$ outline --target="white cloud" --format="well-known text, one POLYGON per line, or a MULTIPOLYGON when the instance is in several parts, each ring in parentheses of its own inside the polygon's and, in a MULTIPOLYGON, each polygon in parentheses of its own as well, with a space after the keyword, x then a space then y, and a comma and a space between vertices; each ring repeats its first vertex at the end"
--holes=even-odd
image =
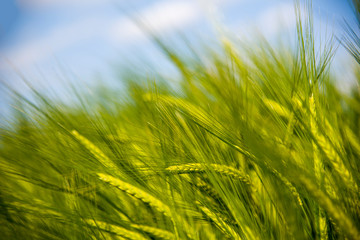
MULTIPOLYGON (((103 38, 104 41, 118 44, 120 39, 123 43, 128 44, 135 40, 143 40, 145 36, 143 32, 136 25, 132 20, 126 17, 122 17, 119 19, 110 18, 105 15, 103 18, 83 19, 76 23, 70 25, 66 25, 61 28, 56 28, 49 32, 47 32, 30 42, 22 41, 21 45, 17 45, 10 49, 5 49, 5 52, 2 52, 2 56, 14 63, 18 67, 28 67, 57 55, 64 49, 85 40, 95 37, 103 38)), ((139 12, 135 17, 145 22, 151 28, 161 33, 177 28, 186 26, 195 20, 199 15, 199 8, 193 3, 189 1, 163 1, 154 4, 139 12)), ((33 1, 41 1, 46 2, 51 0, 30 0, 33 1)), ((0 66, 0 68, 6 68, 6 66, 0 66)), ((67 2, 68 0, 61 0, 67 2)))
MULTIPOLYGON (((139 20, 149 29, 158 33, 162 33, 166 32, 170 30, 178 29, 184 27, 193 22, 201 16, 200 7, 196 3, 196 1, 161 1, 163 2, 158 2, 135 15, 135 19, 139 20)), ((144 33, 135 23, 130 20, 126 18, 122 18, 115 24, 110 28, 109 37, 115 41, 122 40, 127 40, 127 41, 135 39, 143 38, 145 37, 144 33)))
POLYGON ((103 4, 110 1, 108 0, 16 0, 17 4, 22 7, 27 8, 38 8, 49 7, 68 6, 80 5, 103 4))
POLYGON ((260 16, 256 22, 256 24, 261 32, 266 36, 270 37, 275 35, 284 29, 290 29, 296 25, 296 18, 294 9, 294 5, 290 3, 284 3, 286 4, 281 4, 275 7, 271 7, 260 14, 260 16))
POLYGON ((242 19, 231 27, 230 29, 236 29, 237 37, 244 40, 249 40, 256 35, 253 34, 259 33, 269 40, 277 36, 278 34, 282 34, 284 30, 293 30, 296 26, 296 17, 293 4, 288 2, 283 2, 276 5, 266 8, 261 11, 255 11, 254 14, 256 16, 247 17, 246 19, 242 19))
MULTIPOLYGON (((23 67, 31 65, 36 63, 41 60, 45 59, 57 54, 60 50, 69 46, 77 42, 79 42, 92 36, 95 34, 94 30, 88 26, 96 26, 97 22, 96 19, 88 19, 82 21, 74 24, 55 29, 32 41, 27 43, 23 43, 23 45, 17 45, 9 49, 5 49, 5 50, 2 54, 5 58, 14 63, 18 67, 23 67)), ((4 68, 4 66, 0 66, 0 67, 4 68)))

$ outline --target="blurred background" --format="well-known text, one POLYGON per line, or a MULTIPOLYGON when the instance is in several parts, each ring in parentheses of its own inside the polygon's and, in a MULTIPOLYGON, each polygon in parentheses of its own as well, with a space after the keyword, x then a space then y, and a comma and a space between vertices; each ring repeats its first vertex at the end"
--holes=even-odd
MULTIPOLYGON (((119 72, 123 66, 133 66, 141 72, 151 71, 153 65, 165 73, 170 69, 161 53, 138 26, 134 23, 134 19, 139 19, 164 39, 170 39, 182 36, 195 46, 197 42, 213 42, 218 30, 237 38, 250 40, 254 32, 261 33, 270 41, 286 34, 291 41, 295 40, 296 24, 296 17, 294 13, 294 2, 290 0, 136 0, 129 1, 123 0, 0 0, 0 106, 1 116, 8 116, 11 96, 3 85, 9 85, 26 96, 29 92, 23 82, 22 77, 42 93, 50 93, 66 100, 64 90, 68 87, 66 82, 76 83, 80 86, 90 86, 99 82, 111 85, 119 82, 119 72)), ((333 33, 341 38, 341 24, 346 20, 352 24, 354 16, 348 0, 314 0, 313 4, 316 32, 327 34, 333 33)), ((340 46, 334 60, 334 70, 345 80, 337 84, 346 92, 351 85, 353 62, 344 49, 340 46)))

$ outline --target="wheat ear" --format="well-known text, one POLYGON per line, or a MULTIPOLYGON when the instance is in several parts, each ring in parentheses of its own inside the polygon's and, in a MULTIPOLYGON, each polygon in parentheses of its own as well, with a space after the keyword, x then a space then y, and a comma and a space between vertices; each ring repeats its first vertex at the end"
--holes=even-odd
POLYGON ((333 202, 330 198, 315 185, 307 178, 303 176, 300 176, 299 179, 308 192, 318 203, 329 215, 329 216, 333 218, 337 224, 342 230, 344 232, 352 239, 360 239, 360 234, 358 230, 355 226, 351 219, 347 217, 347 215, 337 206, 333 202))
POLYGON ((288 119, 290 118, 291 114, 289 110, 277 102, 270 99, 265 98, 263 101, 267 107, 271 109, 277 113, 279 115, 288 119))
POLYGON ((172 233, 168 231, 161 229, 144 225, 132 224, 131 227, 147 233, 148 233, 153 236, 157 238, 163 239, 166 240, 171 240, 175 239, 175 235, 172 233))
POLYGON ((169 207, 161 201, 148 193, 136 187, 117 178, 115 178, 109 175, 101 173, 97 174, 102 181, 106 182, 115 187, 140 200, 148 204, 155 209, 160 212, 169 217, 171 216, 171 212, 169 207))
MULTIPOLYGON (((320 154, 319 150, 315 142, 316 141, 312 141, 313 151, 314 171, 318 186, 322 186, 323 182, 323 176, 324 166, 322 160, 321 162, 320 154)), ((315 101, 313 95, 312 95, 309 100, 309 106, 311 115, 310 118, 310 127, 311 131, 314 136, 318 136, 320 135, 318 130, 317 123, 317 117, 315 101)), ((327 232, 328 228, 326 219, 325 214, 323 209, 319 208, 317 211, 319 216, 317 223, 319 230, 321 240, 322 239, 327 239, 327 232)), ((330 188, 332 186, 326 185, 330 188)))
MULTIPOLYGON (((352 173, 349 170, 330 141, 322 134, 318 130, 316 119, 316 111, 314 98, 312 95, 309 99, 311 119, 310 117, 311 132, 320 148, 325 154, 329 161, 333 166, 334 169, 339 175, 347 186, 356 186, 352 173)), ((316 157, 314 162, 315 172, 318 179, 321 175, 321 171, 323 167, 319 157, 316 157)), ((327 129, 327 131, 331 133, 332 131, 331 125, 326 121, 325 122, 327 129)), ((318 148, 314 146, 314 150, 318 151, 318 148)))
POLYGON ((171 166, 167 168, 166 167, 166 171, 173 173, 195 173, 204 172, 208 170, 212 170, 218 173, 223 175, 232 177, 241 181, 247 184, 251 184, 249 176, 232 167, 223 165, 215 164, 205 165, 207 164, 193 163, 188 163, 190 164, 177 165, 171 166))
POLYGON ((212 220, 218 227, 223 233, 237 240, 241 240, 240 236, 237 233, 234 229, 230 226, 222 219, 215 213, 213 212, 208 208, 202 205, 198 202, 200 208, 206 216, 212 220))
POLYGON ((354 133, 347 125, 345 128, 346 134, 350 143, 352 147, 356 150, 357 154, 360 154, 360 144, 359 139, 354 133))
POLYGON ((126 238, 126 239, 137 240, 149 240, 146 238, 141 234, 118 226, 101 221, 96 221, 92 219, 86 219, 85 222, 90 226, 98 228, 103 231, 107 231, 112 233, 126 238))
POLYGON ((90 141, 86 138, 80 134, 75 130, 74 129, 71 133, 85 148, 89 150, 98 161, 105 167, 114 171, 119 175, 120 175, 120 172, 118 168, 111 159, 107 156, 96 146, 90 141))

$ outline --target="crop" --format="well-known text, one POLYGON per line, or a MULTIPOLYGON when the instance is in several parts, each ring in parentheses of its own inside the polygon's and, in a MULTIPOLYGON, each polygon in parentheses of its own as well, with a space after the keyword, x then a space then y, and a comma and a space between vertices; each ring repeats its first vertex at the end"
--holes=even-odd
MULTIPOLYGON (((13 121, 1 130, 0 159, 0 230, 2 239, 250 239, 360 239, 360 120, 360 100, 358 88, 349 94, 341 93, 334 84, 336 80, 331 73, 331 60, 335 52, 336 41, 332 37, 319 46, 315 44, 311 12, 304 17, 297 7, 297 48, 273 47, 263 39, 255 46, 239 45, 223 37, 218 50, 195 52, 190 56, 183 56, 154 36, 154 40, 181 74, 175 87, 160 78, 154 81, 136 74, 127 77, 125 94, 116 93, 106 102, 91 102, 87 95, 78 95, 79 104, 71 106, 47 98, 33 90, 37 100, 33 102, 18 94, 19 104, 13 121)), ((356 59, 360 59, 356 32, 347 24, 342 43, 356 59)))

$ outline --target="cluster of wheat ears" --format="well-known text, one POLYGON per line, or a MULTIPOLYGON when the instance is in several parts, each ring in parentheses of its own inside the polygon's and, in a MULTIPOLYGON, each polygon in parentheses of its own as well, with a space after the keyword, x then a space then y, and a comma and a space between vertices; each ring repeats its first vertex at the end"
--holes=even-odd
MULTIPOLYGON (((167 239, 260 239, 360 239, 360 93, 357 89, 346 94, 339 91, 334 82, 347 79, 335 79, 331 72, 331 61, 339 41, 334 37, 318 45, 314 37, 311 12, 308 8, 305 20, 297 7, 297 48, 273 47, 262 39, 258 44, 244 47, 231 40, 221 40, 217 51, 204 51, 183 56, 155 37, 154 41, 177 68, 180 75, 175 87, 159 76, 155 82, 139 74, 128 76, 123 94, 116 93, 106 102, 93 102, 85 95, 78 94, 79 104, 70 106, 48 99, 33 89, 36 99, 33 103, 15 92, 19 103, 12 122, 1 129, 0 156, 0 239, 130 239, 134 240, 167 239)), ((360 64, 360 41, 356 30, 347 25, 340 41, 360 64)), ((353 8, 359 9, 356 0, 353 8)))

